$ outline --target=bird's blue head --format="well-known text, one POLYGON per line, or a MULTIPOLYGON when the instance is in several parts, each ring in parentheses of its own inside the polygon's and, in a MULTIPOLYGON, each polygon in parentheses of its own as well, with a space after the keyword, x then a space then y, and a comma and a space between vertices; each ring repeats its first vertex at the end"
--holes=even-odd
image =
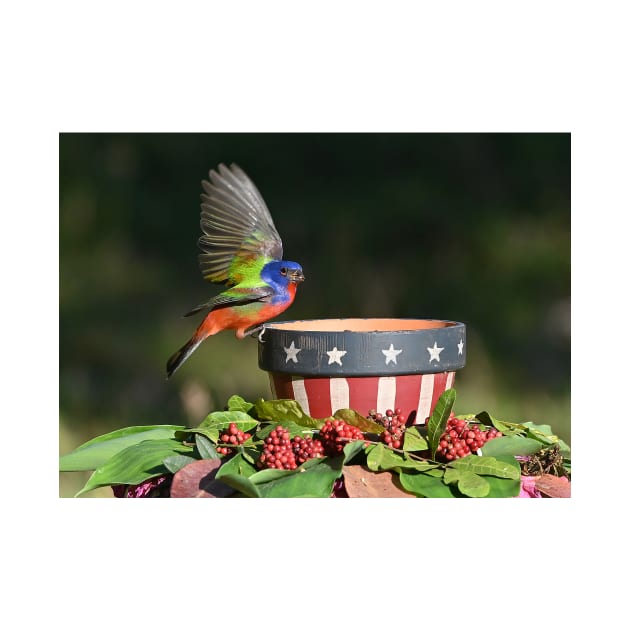
POLYGON ((294 262, 281 260, 282 261, 271 261, 264 266, 261 272, 261 276, 262 280, 274 287, 285 289, 292 283, 297 284, 305 280, 302 268, 299 264, 294 262))

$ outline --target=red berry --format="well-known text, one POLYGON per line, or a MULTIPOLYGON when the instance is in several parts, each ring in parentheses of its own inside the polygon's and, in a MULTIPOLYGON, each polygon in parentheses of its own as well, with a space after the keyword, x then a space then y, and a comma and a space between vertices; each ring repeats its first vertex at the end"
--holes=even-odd
POLYGON ((265 441, 265 445, 257 463, 259 468, 272 468, 290 470, 296 469, 301 464, 310 459, 324 456, 324 449, 320 440, 314 439, 310 436, 306 437, 296 436, 292 439, 288 438, 290 433, 279 424, 269 435, 265 441))
POLYGON ((232 449, 225 447, 233 447, 243 443, 243 442, 252 437, 251 435, 240 430, 236 424, 232 422, 228 425, 228 430, 220 435, 217 444, 218 445, 217 452, 220 454, 226 454, 234 452, 232 449))
POLYGON ((284 429, 280 424, 274 429, 273 429, 265 440, 265 445, 257 463, 258 467, 263 468, 292 469, 298 468, 289 437, 289 432, 284 429))
POLYGON ((319 434, 319 438, 323 445, 326 455, 333 455, 341 453, 346 443, 356 440, 364 439, 363 433, 356 427, 348 424, 341 420, 336 419, 331 422, 330 420, 326 421, 324 425, 320 430, 319 434))
POLYGON ((299 436, 293 437, 292 445, 292 449, 298 464, 303 463, 309 459, 323 457, 324 455, 324 448, 321 440, 311 438, 313 437, 302 438, 299 436))
POLYGON ((401 448, 402 444, 403 434, 406 428, 406 421, 402 414, 402 411, 399 407, 394 410, 388 408, 384 414, 371 409, 368 415, 369 419, 381 425, 384 429, 380 434, 380 440, 392 448, 401 448))
POLYGON ((486 428, 478 423, 474 422, 469 423, 464 420, 455 418, 452 413, 448 420, 444 431, 440 438, 439 444, 436 450, 436 456, 441 459, 445 459, 450 462, 452 459, 465 456, 480 449, 488 440, 503 435, 493 427, 486 428))

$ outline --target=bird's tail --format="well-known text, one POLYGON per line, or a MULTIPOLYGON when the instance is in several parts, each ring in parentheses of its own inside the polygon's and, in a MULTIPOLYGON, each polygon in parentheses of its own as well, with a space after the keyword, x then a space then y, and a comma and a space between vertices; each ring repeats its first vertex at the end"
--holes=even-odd
POLYGON ((205 336, 195 334, 192 338, 168 359, 166 367, 167 369, 167 378, 170 378, 172 375, 195 350, 205 338, 205 336))

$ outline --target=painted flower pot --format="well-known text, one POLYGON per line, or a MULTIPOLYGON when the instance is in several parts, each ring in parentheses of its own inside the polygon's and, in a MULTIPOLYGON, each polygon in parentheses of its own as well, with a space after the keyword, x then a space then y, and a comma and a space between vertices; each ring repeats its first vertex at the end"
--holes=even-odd
POLYGON ((295 399, 308 415, 318 418, 330 417, 338 409, 351 408, 366 416, 371 409, 383 413, 388 409, 401 409, 409 423, 425 424, 442 392, 454 386, 455 371, 464 367, 466 356, 466 329, 464 323, 442 320, 418 319, 368 319, 348 318, 286 321, 267 324, 259 339, 259 368, 269 372, 272 396, 276 399, 295 399))

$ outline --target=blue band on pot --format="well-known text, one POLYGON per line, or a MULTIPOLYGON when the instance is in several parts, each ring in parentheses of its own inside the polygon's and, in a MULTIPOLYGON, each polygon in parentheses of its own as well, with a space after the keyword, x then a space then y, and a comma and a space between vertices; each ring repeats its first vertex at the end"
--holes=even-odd
POLYGON ((457 370, 464 367, 466 356, 466 328, 464 323, 443 320, 411 319, 348 319, 296 320, 266 324, 259 338, 259 367, 265 371, 314 376, 353 376, 398 375, 418 373, 437 373, 457 370))

